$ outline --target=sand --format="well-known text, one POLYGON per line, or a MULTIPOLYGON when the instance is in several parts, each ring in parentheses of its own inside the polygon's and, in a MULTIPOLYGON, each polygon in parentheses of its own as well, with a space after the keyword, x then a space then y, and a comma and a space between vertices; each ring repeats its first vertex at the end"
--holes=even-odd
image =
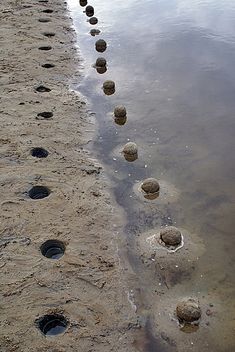
POLYGON ((1 304, 0 352, 23 351, 49 351, 54 352, 73 351, 134 351, 132 344, 137 328, 136 318, 129 300, 124 278, 117 253, 117 240, 116 233, 121 221, 120 211, 109 193, 108 184, 101 167, 86 150, 86 145, 92 137, 93 124, 87 113, 85 103, 82 98, 69 89, 71 82, 80 79, 80 64, 71 20, 64 1, 60 0, 51 0, 46 3, 34 0, 3 0, 0 4, 0 58, 1 66, 0 83, 1 91, 0 170, 1 193, 0 230, 0 254, 1 282, 0 286, 1 304), (58 311, 68 319, 69 325, 64 333, 55 337, 46 337, 40 332, 34 322, 43 315, 58 311), (58 239, 66 245, 65 255, 59 260, 53 260, 43 257, 40 251, 41 244, 48 239, 58 239), (36 185, 47 186, 51 192, 49 196, 40 200, 31 200, 28 195, 29 188, 36 185), (44 147, 49 153, 48 157, 39 159, 30 155, 32 147, 44 147), (52 112, 54 116, 45 119, 37 115, 43 112, 52 112), (46 92, 37 92, 36 88, 41 85, 51 89, 46 92), (42 13, 42 9, 53 9, 53 13, 42 13), (38 50, 43 46, 51 46, 52 50, 38 50), (56 66, 49 68, 41 67, 48 63, 56 66), (44 36, 44 32, 54 33, 54 36, 44 36), (45 22, 38 19, 50 19, 45 22))

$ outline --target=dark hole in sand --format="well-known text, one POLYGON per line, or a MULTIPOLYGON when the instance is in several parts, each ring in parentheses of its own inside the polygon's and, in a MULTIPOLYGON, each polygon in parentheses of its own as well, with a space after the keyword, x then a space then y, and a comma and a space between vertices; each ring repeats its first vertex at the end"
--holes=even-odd
POLYGON ((46 69, 51 68, 55 67, 55 65, 53 64, 47 63, 42 65, 43 68, 48 68, 46 69))
POLYGON ((54 336, 63 333, 66 329, 68 325, 68 321, 67 320, 63 315, 54 313, 56 314, 49 314, 42 317, 36 320, 36 324, 43 334, 47 336, 54 336))
POLYGON ((55 33, 53 32, 44 32, 43 35, 49 38, 56 36, 55 35, 55 33))
POLYGON ((36 90, 38 92, 50 92, 51 90, 51 89, 42 85, 41 85, 37 87, 36 90))
POLYGON ((55 12, 51 9, 46 9, 41 12, 45 13, 51 13, 55 12))
POLYGON ((46 18, 41 18, 37 20, 40 22, 45 23, 52 21, 50 19, 46 18))
POLYGON ((42 199, 48 197, 50 193, 50 191, 47 187, 43 186, 34 186, 29 190, 28 194, 30 198, 35 200, 40 199, 42 199))
POLYGON ((64 254, 65 250, 65 246, 63 243, 63 242, 56 240, 48 240, 42 244, 40 248, 41 250, 42 255, 48 258, 53 259, 57 259, 61 258, 64 254))
POLYGON ((52 47, 50 46, 42 46, 37 49, 41 50, 48 51, 52 49, 52 47))
POLYGON ((44 118, 44 119, 48 119, 52 117, 53 117, 53 113, 51 112, 42 112, 37 114, 37 119, 44 118))
POLYGON ((48 151, 45 149, 40 147, 36 147, 31 150, 31 154, 33 157, 42 158, 46 158, 48 155, 48 151))

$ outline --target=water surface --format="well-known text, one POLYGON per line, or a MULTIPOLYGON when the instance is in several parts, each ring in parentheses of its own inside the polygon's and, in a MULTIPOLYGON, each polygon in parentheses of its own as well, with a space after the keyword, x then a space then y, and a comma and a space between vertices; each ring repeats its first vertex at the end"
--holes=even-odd
MULTIPOLYGON (((113 182, 116 199, 127 213, 127 224, 125 228, 126 254, 137 277, 132 283, 139 314, 146 319, 154 336, 162 340, 163 344, 158 350, 200 351, 231 352, 235 350, 234 333, 234 268, 235 188, 234 184, 235 172, 235 2, 231 0, 172 0, 120 1, 94 0, 89 4, 94 6, 99 22, 96 26, 90 26, 78 0, 69 0, 70 6, 78 34, 78 42, 83 59, 84 76, 76 88, 86 96, 96 117, 98 132, 92 148, 105 165, 110 178, 113 182), (146 266, 140 256, 142 246, 137 243, 142 234, 164 225, 173 225, 187 230, 196 244, 199 240, 202 251, 195 250, 191 257, 192 250, 189 244, 189 261, 194 262, 186 274, 181 259, 177 259, 182 266, 181 275, 174 273, 176 282, 156 293, 156 285, 161 284, 161 276, 156 267, 146 266), (204 314, 199 328, 195 333, 186 334, 179 329, 173 315, 163 316, 166 307, 173 311, 177 301, 186 295, 198 297, 206 311, 211 307, 212 314, 204 314), (135 183, 147 177, 155 177, 177 190, 179 196, 175 199, 145 201, 134 192, 135 183), (139 148, 139 160, 129 164, 120 153, 122 146, 129 140, 137 143, 139 148), (124 126, 115 125, 112 112, 115 105, 125 105, 128 112, 127 121, 124 126), (108 71, 99 75, 92 66, 98 56, 106 57, 108 64, 108 71), (101 88, 105 79, 113 79, 116 84, 116 93, 111 96, 105 96, 101 88), (108 42, 108 49, 102 54, 95 52, 95 41, 100 37, 108 42), (102 31, 99 36, 93 37, 88 33, 94 27, 102 31)), ((146 350, 155 352, 156 348, 147 342, 146 350)))

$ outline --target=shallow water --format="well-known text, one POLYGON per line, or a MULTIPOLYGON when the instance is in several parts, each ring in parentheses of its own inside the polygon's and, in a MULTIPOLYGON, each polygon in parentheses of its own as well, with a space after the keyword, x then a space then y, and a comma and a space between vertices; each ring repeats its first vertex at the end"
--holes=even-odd
MULTIPOLYGON (((94 0, 89 4, 94 6, 99 22, 96 26, 90 25, 78 0, 68 0, 78 35, 78 42, 84 61, 84 77, 76 87, 88 100, 97 120, 98 134, 92 146, 98 158, 102 160, 111 179, 117 201, 126 210, 127 222, 125 230, 127 250, 122 252, 127 256, 138 279, 134 280, 135 301, 141 316, 146 318, 154 335, 163 328, 172 330, 172 335, 162 336, 163 348, 198 351, 230 352, 235 350, 234 334, 234 272, 235 184, 235 97, 235 2, 231 0, 175 0, 119 1, 94 0), (161 284, 161 276, 156 269, 144 263, 140 255, 144 249, 137 243, 143 234, 161 226, 171 224, 187 230, 195 244, 193 255, 190 241, 188 247, 189 261, 193 263, 192 268, 187 272, 181 258, 177 259, 182 267, 179 273, 174 272, 174 285, 171 280, 155 307, 150 301, 159 299, 153 296, 156 283, 161 284), (185 295, 197 296, 207 310, 213 303, 212 316, 204 315, 199 328, 194 334, 186 334, 180 331, 173 318, 156 317, 166 305, 174 310, 174 303, 185 295), (168 195, 150 202, 142 199, 135 190, 136 183, 146 177, 157 177, 170 190, 168 195), (140 157, 133 163, 127 162, 120 153, 121 147, 129 140, 138 144, 140 157), (119 126, 113 121, 112 112, 115 105, 125 105, 128 113, 126 125, 119 126), (105 96, 101 86, 107 78, 116 82, 116 93, 111 96, 105 96), (93 66, 98 56, 106 57, 108 64, 106 73, 98 74, 93 66), (95 51, 95 41, 100 38, 105 39, 108 44, 107 50, 100 54, 95 51), (101 30, 100 35, 93 37, 88 33, 93 27, 101 30), (174 338, 175 344, 168 341, 174 338)), ((145 350, 155 351, 155 347, 150 342, 145 344, 145 350)))

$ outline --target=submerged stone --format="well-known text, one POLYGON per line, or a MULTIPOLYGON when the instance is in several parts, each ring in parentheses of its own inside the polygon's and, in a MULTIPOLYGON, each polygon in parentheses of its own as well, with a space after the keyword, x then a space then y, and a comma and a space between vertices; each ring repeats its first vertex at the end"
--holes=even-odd
POLYGON ((138 149, 136 144, 133 142, 129 142, 127 143, 126 143, 123 149, 123 153, 126 154, 130 155, 134 155, 138 153, 138 149))
POLYGON ((114 120, 117 125, 121 126, 125 124, 127 120, 127 117, 125 116, 123 117, 115 117, 115 119, 114 120))
POLYGON ((105 67, 106 65, 106 59, 102 57, 98 57, 100 58, 97 58, 96 62, 95 66, 96 64, 96 67, 105 67))
POLYGON ((182 321, 188 322, 188 323, 196 321, 201 317, 201 310, 198 304, 194 299, 190 298, 186 300, 184 300, 177 305, 176 310, 177 317, 182 321))
POLYGON ((114 116, 117 117, 125 117, 126 115, 126 108, 123 106, 117 106, 116 108, 115 106, 114 112, 114 116))
POLYGON ((160 186, 158 182, 155 178, 149 178, 145 180, 144 180, 141 186, 142 189, 145 193, 150 194, 156 193, 159 192, 160 188, 160 186))
POLYGON ((97 24, 98 23, 98 19, 96 17, 92 17, 89 19, 89 23, 93 25, 97 24))
POLYGON ((160 239, 168 246, 177 246, 177 245, 181 244, 182 238, 181 232, 175 227, 171 226, 165 228, 160 231, 160 239))
POLYGON ((107 43, 102 39, 99 39, 95 44, 96 50, 99 52, 103 52, 105 51, 107 47, 107 43))
POLYGON ((106 90, 114 90, 115 88, 115 82, 111 80, 108 80, 104 82, 103 85, 103 89, 106 90))
POLYGON ((88 17, 92 17, 94 14, 94 8, 92 6, 88 5, 85 10, 86 14, 88 17))

